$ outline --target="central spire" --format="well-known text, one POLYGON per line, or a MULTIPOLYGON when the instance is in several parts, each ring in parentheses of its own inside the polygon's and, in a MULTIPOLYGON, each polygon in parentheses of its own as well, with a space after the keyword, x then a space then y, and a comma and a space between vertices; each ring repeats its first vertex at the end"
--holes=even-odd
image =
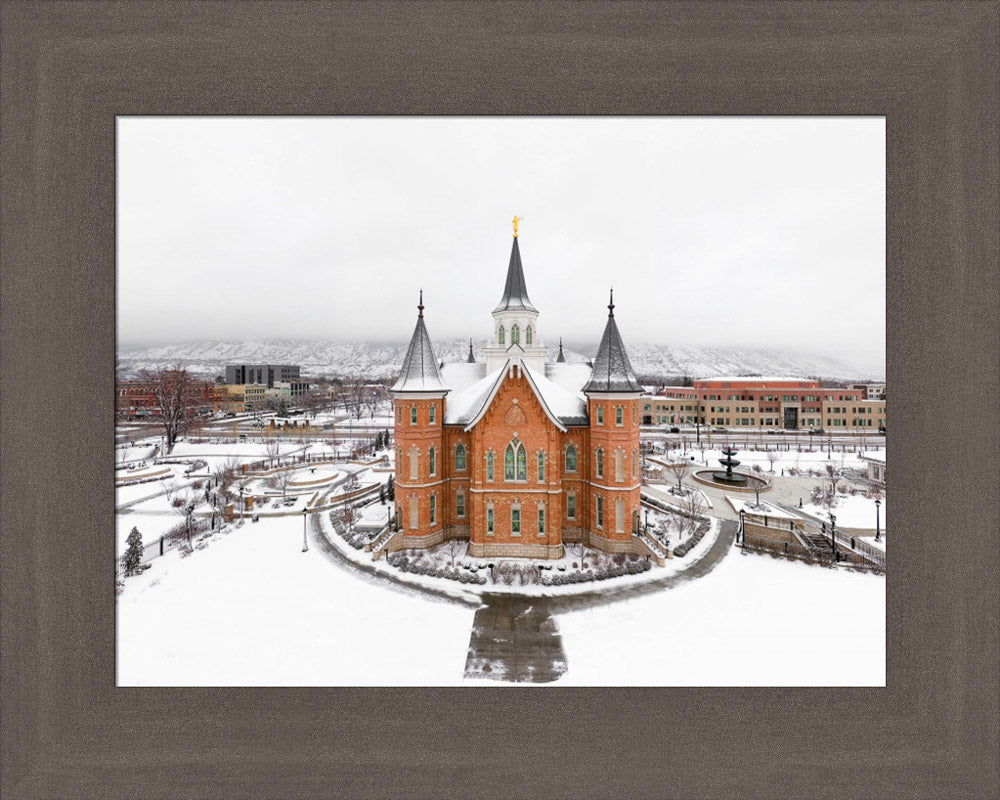
POLYGON ((504 291, 503 297, 493 313, 508 310, 524 310, 538 313, 528 297, 519 248, 518 239, 515 234, 513 242, 504 291))

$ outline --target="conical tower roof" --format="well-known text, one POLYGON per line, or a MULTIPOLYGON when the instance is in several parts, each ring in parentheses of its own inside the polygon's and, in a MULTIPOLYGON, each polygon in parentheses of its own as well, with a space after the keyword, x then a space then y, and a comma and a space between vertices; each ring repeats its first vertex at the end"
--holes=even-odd
POLYGON ((527 293, 518 242, 518 238, 514 236, 513 243, 503 297, 498 305, 494 310, 494 313, 507 310, 525 310, 537 313, 537 309, 532 305, 527 293))
POLYGON ((558 354, 556 361, 558 363, 565 363, 566 360, 563 351, 562 338, 560 337, 559 349, 558 354))
POLYGON ((613 315, 613 294, 609 307, 609 317, 595 358, 590 380, 583 388, 584 393, 616 393, 641 392, 642 388, 633 371, 613 315))
POLYGON ((393 392, 416 391, 448 391, 442 380, 439 369, 425 325, 423 315, 422 290, 421 290, 417 322, 404 360, 399 378, 392 388, 393 392))

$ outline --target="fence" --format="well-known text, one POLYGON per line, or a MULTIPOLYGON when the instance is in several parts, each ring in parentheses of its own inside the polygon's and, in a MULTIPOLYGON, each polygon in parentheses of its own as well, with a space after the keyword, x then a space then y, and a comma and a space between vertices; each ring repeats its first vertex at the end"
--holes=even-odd
POLYGON ((827 566, 843 564, 856 569, 884 574, 885 568, 884 562, 874 562, 858 553, 848 550, 838 549, 835 554, 833 550, 816 550, 788 541, 783 542, 757 536, 743 532, 741 538, 744 552, 764 552, 777 556, 806 563, 827 566))

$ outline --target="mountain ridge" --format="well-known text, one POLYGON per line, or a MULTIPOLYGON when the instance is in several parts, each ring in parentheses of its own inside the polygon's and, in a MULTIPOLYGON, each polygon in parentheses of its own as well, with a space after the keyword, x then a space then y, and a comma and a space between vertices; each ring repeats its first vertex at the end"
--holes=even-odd
MULTIPOLYGON (((155 369, 181 364, 192 372, 214 375, 223 374, 227 363, 299 364, 305 377, 359 375, 375 379, 388 379, 398 375, 408 342, 348 342, 317 339, 270 338, 235 342, 204 340, 150 346, 120 345, 117 356, 120 377, 133 377, 142 369, 155 369)), ((882 380, 883 376, 832 357, 806 353, 743 347, 705 347, 638 344, 628 345, 629 357, 636 375, 662 377, 686 375, 694 379, 737 374, 779 375, 791 377, 820 377, 832 380, 882 380)), ((435 354, 440 361, 465 361, 468 354, 469 339, 451 339, 435 342, 435 354)), ((594 356, 596 346, 575 348, 566 346, 564 351, 569 361, 586 361, 594 356)), ((481 361, 480 350, 487 342, 473 340, 474 354, 481 361)), ((558 350, 558 345, 548 345, 553 360, 558 350)))

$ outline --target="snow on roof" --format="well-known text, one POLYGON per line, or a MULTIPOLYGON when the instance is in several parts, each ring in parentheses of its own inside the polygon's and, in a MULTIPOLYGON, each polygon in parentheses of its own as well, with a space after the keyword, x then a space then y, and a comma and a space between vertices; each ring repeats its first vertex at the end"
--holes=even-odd
POLYGON ((477 381, 451 393, 445 405, 444 424, 467 425, 478 416, 479 412, 483 409, 493 390, 499 383, 506 367, 500 367, 477 381))
POLYGON ((801 377, 775 376, 721 376, 701 379, 698 382, 753 382, 776 383, 794 382, 798 383, 805 382, 817 382, 812 379, 801 377))
POLYGON ((588 392, 614 393, 619 392, 641 392, 641 387, 637 380, 630 363, 613 314, 614 302, 609 305, 610 314, 595 358, 591 377, 584 390, 588 392))
POLYGON ((872 451, 863 453, 862 458, 866 460, 886 464, 886 453, 884 449, 879 451, 872 451))
MULTIPOLYGON (((565 425, 579 425, 588 423, 586 400, 585 396, 579 390, 573 391, 563 387, 532 368, 524 366, 525 371, 543 403, 554 416, 565 425)), ((563 366, 577 366, 575 365, 559 365, 563 366)))
POLYGON ((442 381, 422 313, 422 295, 420 312, 400 374, 391 391, 430 391, 447 390, 442 381))
POLYGON ((460 391, 485 377, 485 363, 449 362, 444 364, 440 371, 443 383, 454 391, 460 391))
POLYGON ((560 362, 545 364, 545 378, 569 392, 580 392, 591 376, 592 369, 587 362, 560 362))

